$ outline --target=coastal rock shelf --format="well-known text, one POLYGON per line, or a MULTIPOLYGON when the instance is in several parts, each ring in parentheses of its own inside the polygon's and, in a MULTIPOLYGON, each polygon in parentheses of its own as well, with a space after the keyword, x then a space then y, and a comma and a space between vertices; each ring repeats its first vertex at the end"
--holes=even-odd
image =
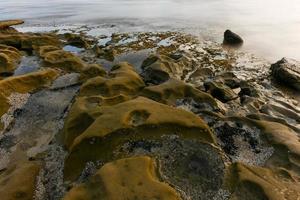
POLYGON ((152 199, 171 200, 296 200, 300 198, 300 148, 299 63, 285 59, 273 64, 243 52, 225 48, 221 44, 199 40, 193 36, 175 32, 153 33, 115 33, 109 36, 91 36, 82 27, 80 34, 75 30, 47 33, 23 33, 10 26, 22 24, 22 20, 0 21, 0 197, 5 200, 136 200, 152 199))

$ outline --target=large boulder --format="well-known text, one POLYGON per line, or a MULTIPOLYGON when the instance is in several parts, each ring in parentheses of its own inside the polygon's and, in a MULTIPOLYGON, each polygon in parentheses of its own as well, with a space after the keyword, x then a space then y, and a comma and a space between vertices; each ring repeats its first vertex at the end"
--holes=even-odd
POLYGON ((237 46, 238 44, 238 46, 243 44, 243 40, 240 36, 233 32, 229 30, 226 30, 224 33, 224 37, 223 44, 226 45, 232 45, 237 46))
POLYGON ((284 58, 279 61, 271 65, 271 74, 275 80, 295 89, 299 91, 300 91, 300 63, 296 61, 291 59, 284 58))

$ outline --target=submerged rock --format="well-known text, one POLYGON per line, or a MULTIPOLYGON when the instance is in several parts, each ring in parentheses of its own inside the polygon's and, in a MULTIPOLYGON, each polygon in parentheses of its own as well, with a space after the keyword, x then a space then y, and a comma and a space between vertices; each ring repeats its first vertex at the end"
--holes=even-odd
POLYGON ((92 177, 85 183, 75 187, 65 196, 64 200, 70 200, 81 199, 92 200, 96 199, 111 200, 136 199, 149 199, 172 200, 181 200, 180 195, 171 187, 166 183, 160 182, 157 174, 156 163, 149 157, 144 156, 142 157, 135 157, 119 160, 106 164, 92 177))
POLYGON ((237 45, 241 45, 243 44, 243 40, 240 36, 233 32, 229 30, 226 30, 224 33, 224 37, 223 44, 226 45, 232 45, 236 46, 237 45))
POLYGON ((271 65, 271 74, 274 78, 276 80, 279 82, 280 82, 299 91, 300 91, 300 63, 297 62, 297 61, 285 58, 284 58, 279 61, 271 65))

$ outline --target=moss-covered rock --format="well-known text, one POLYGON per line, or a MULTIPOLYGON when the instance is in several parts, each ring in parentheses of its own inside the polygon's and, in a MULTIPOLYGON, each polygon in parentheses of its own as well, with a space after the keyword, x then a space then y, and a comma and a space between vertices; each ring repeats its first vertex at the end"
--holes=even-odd
POLYGON ((169 80, 159 85, 150 86, 146 87, 141 91, 140 95, 154 100, 162 103, 172 105, 176 105, 176 101, 186 99, 192 100, 204 109, 211 110, 219 110, 217 103, 212 96, 197 89, 192 86, 185 83, 179 80, 172 78, 169 79, 169 80))
POLYGON ((259 131, 256 139, 264 143, 265 146, 269 146, 273 148, 274 152, 269 156, 263 165, 271 169, 279 168, 283 168, 287 170, 292 171, 300 176, 300 143, 298 133, 292 129, 285 125, 278 122, 265 121, 261 120, 257 120, 244 117, 234 117, 229 120, 234 121, 241 124, 248 126, 248 129, 255 129, 259 131))
POLYGON ((109 73, 107 78, 105 77, 98 76, 94 78, 90 79, 83 84, 80 90, 80 96, 90 96, 99 95, 107 97, 121 94, 128 95, 136 95, 138 91, 139 91, 144 87, 144 83, 140 76, 136 73, 131 65, 125 62, 119 64, 114 66, 109 73))
POLYGON ((97 57, 105 59, 112 62, 114 61, 117 54, 117 51, 111 48, 103 48, 96 45, 93 50, 94 50, 95 53, 97 57))
POLYGON ((240 163, 234 163, 229 167, 228 174, 227 185, 233 193, 230 199, 233 200, 262 200, 266 199, 271 200, 292 200, 297 199, 300 195, 300 185, 298 181, 299 177, 297 177, 292 173, 283 169, 271 170, 266 168, 260 167, 250 166, 240 163))
POLYGON ((10 26, 19 25, 24 23, 24 21, 22 20, 16 19, 18 20, 8 20, 0 21, 0 29, 4 29, 10 27, 10 26))
POLYGON ((84 69, 86 65, 85 64, 80 58, 69 52, 67 52, 63 50, 57 50, 51 51, 49 50, 48 52, 43 54, 45 56, 43 57, 45 66, 49 67, 60 68, 67 71, 76 72, 80 72, 84 69))
POLYGON ((52 51, 62 50, 61 49, 61 48, 57 46, 47 45, 43 46, 40 46, 36 48, 36 52, 40 57, 45 58, 46 54, 52 51))
POLYGON ((66 43, 66 44, 74 46, 81 48, 88 48, 90 46, 88 42, 84 37, 83 35, 68 33, 66 33, 63 35, 67 42, 66 43))
POLYGON ((56 70, 52 69, 47 69, 45 70, 44 70, 20 76, 10 77, 6 79, 0 81, 0 106, 1 104, 0 111, 0 116, 1 116, 8 110, 9 106, 8 100, 7 99, 11 94, 15 92, 20 93, 27 93, 41 88, 47 86, 58 76, 58 72, 56 70))
POLYGON ((102 77, 106 76, 107 73, 106 72, 102 66, 98 64, 91 64, 89 65, 88 65, 82 70, 80 79, 83 81, 85 81, 92 78, 99 76, 104 76, 102 77))
POLYGON ((1 74, 3 75, 12 74, 15 69, 16 69, 17 65, 20 61, 21 57, 21 53, 15 48, 10 46, 2 45, 0 45, 0 76, 1 74))
POLYGON ((64 142, 66 146, 71 146, 74 139, 82 133, 86 129, 95 121, 97 117, 101 115, 100 108, 102 106, 112 106, 130 99, 130 97, 123 95, 118 95, 111 97, 94 96, 84 97, 78 97, 75 102, 70 109, 68 117, 65 121, 64 132, 65 137, 64 142))
POLYGON ((182 75, 185 68, 185 62, 180 59, 176 60, 164 55, 151 55, 145 60, 144 61, 141 67, 143 71, 142 75, 146 83, 156 84, 160 84, 166 81, 171 77, 176 78, 180 80, 182 75))
POLYGON ((34 194, 36 185, 36 177, 38 176, 40 168, 40 165, 36 163, 28 162, 24 163, 20 166, 18 166, 12 167, 1 173, 0 174, 0 195, 2 200, 31 200, 34 198, 34 194))
POLYGON ((87 182, 81 185, 75 187, 65 196, 64 200, 77 200, 81 199, 92 200, 100 199, 107 200, 140 199, 150 199, 173 200, 177 200, 181 199, 174 189, 167 184, 159 181, 156 168, 156 163, 149 157, 135 157, 119 160, 106 164, 87 182))
POLYGON ((295 172, 300 176, 300 143, 298 135, 296 132, 287 126, 276 122, 256 121, 256 125, 260 128, 264 137, 268 142, 268 143, 274 147, 275 151, 274 153, 267 163, 267 167, 282 167, 295 172))
POLYGON ((11 33, 7 34, 3 33, 1 34, 0 32, 0 44, 2 44, 15 47, 16 48, 23 50, 31 51, 40 46, 45 46, 49 45, 56 46, 60 46, 61 42, 59 41, 58 37, 52 34, 35 34, 27 33, 29 34, 21 33, 11 33))
MULTIPOLYGON (((114 149, 126 141, 131 140, 152 138, 153 139, 161 139, 161 136, 165 135, 174 134, 186 138, 194 138, 204 142, 215 143, 215 139, 208 126, 197 116, 189 112, 164 105, 142 97, 127 101, 111 106, 103 106, 96 110, 100 115, 79 135, 72 141, 67 140, 70 145, 68 147, 70 154, 65 163, 65 174, 67 179, 72 179, 79 175, 86 162, 93 160, 109 160, 114 149)), ((81 126, 81 121, 77 121, 77 126, 81 126)))

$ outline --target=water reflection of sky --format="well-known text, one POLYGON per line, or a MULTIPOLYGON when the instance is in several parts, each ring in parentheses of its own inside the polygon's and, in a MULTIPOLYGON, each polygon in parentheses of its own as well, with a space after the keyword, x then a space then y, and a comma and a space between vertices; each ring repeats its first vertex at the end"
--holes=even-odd
POLYGON ((0 19, 19 18, 24 18, 30 23, 52 24, 70 23, 97 24, 113 22, 118 23, 130 27, 130 31, 135 30, 131 28, 136 26, 136 30, 140 31, 142 26, 150 28, 162 27, 166 29, 176 28, 197 34, 206 32, 202 30, 208 30, 213 32, 217 35, 221 35, 224 28, 230 28, 239 33, 245 38, 246 43, 244 48, 252 50, 273 60, 285 56, 292 57, 300 59, 298 52, 300 48, 300 37, 298 36, 300 29, 300 5, 298 0, 291 0, 287 1, 277 0, 167 0, 67 0, 0 0, 0 19))

